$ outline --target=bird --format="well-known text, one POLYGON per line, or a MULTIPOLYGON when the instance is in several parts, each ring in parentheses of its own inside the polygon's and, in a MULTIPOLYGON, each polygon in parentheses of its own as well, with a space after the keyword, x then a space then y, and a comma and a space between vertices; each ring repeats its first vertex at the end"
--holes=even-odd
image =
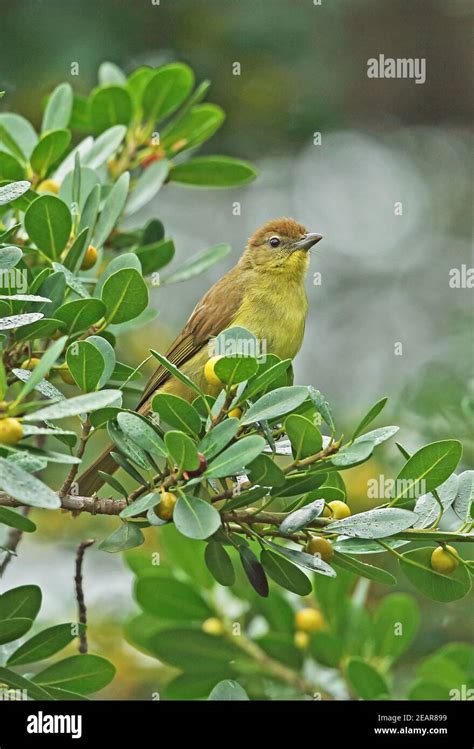
MULTIPOLYGON (((209 343, 226 328, 237 326, 245 328, 260 341, 265 341, 266 352, 274 354, 281 359, 294 358, 302 345, 308 308, 304 283, 309 264, 309 250, 324 237, 320 234, 308 231, 302 224, 291 218, 279 218, 267 222, 252 234, 238 262, 208 290, 194 308, 183 329, 170 346, 164 356, 197 384, 205 394, 217 396, 219 386, 208 383, 204 375, 204 368, 211 355, 209 343)), ((170 393, 191 401, 197 394, 160 365, 146 384, 143 395, 135 410, 144 416, 150 412, 153 398, 158 393, 170 393)), ((112 473, 119 467, 110 454, 114 448, 110 445, 78 479, 78 493, 83 496, 92 496, 105 483, 97 471, 112 473)))

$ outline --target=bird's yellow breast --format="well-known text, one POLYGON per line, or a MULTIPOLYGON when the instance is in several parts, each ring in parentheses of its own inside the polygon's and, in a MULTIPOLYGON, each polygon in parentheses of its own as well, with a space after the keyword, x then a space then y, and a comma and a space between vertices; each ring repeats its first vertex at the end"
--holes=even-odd
POLYGON ((233 324, 246 328, 256 336, 266 347, 267 353, 272 353, 281 358, 294 358, 302 344, 308 305, 303 282, 299 277, 293 278, 287 275, 283 278, 277 277, 272 273, 259 278, 258 284, 251 284, 246 290, 243 301, 234 318, 233 324))

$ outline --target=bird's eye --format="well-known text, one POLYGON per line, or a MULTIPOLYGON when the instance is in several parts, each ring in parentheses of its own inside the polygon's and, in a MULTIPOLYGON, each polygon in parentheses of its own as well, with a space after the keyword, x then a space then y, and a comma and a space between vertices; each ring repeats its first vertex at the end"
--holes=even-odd
POLYGON ((275 248, 279 246, 281 242, 281 240, 277 237, 275 236, 270 238, 269 243, 271 246, 275 248))

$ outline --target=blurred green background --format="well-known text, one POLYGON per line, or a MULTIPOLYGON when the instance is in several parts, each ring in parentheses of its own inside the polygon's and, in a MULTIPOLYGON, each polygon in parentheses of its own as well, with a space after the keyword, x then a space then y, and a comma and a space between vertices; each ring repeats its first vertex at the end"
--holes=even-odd
MULTIPOLYGON (((209 97, 228 113, 224 126, 204 150, 253 160, 261 173, 254 184, 239 190, 213 191, 168 187, 134 221, 140 225, 149 217, 160 217, 177 247, 177 261, 202 248, 227 240, 233 247, 232 255, 205 275, 179 287, 155 289, 151 298, 160 311, 159 322, 122 342, 121 360, 136 365, 150 345, 163 350, 181 327, 201 294, 236 261, 249 235, 265 220, 287 214, 326 236, 313 254, 307 285, 310 309, 304 346, 295 363, 296 381, 315 384, 332 403, 339 429, 346 431, 370 404, 387 394, 391 398, 382 423, 401 424, 400 440, 410 451, 438 438, 457 437, 463 441, 465 467, 472 465, 474 394, 470 288, 450 286, 450 271, 472 267, 471 224, 472 184, 470 142, 473 103, 469 36, 470 4, 463 0, 356 0, 322 0, 321 6, 307 0, 163 0, 157 6, 149 0, 17 0, 0 0, 0 89, 7 92, 1 108, 15 110, 40 124, 42 99, 63 79, 85 94, 95 85, 98 64, 109 59, 129 72, 139 65, 181 60, 190 64, 198 78, 213 81, 209 97), (426 58, 427 80, 422 86, 411 80, 381 80, 367 78, 367 59, 378 56, 426 58), (70 75, 73 63, 79 63, 79 76, 70 75), (314 145, 314 133, 321 133, 321 145, 314 145), (240 202, 240 215, 235 215, 234 202, 240 202), (232 74, 239 62, 241 75, 232 74)), ((120 623, 131 611, 130 576, 119 557, 89 550, 85 570, 93 648, 117 664, 120 673, 105 695, 123 697, 145 696, 144 684, 155 679, 157 665, 121 643, 120 623)), ((23 561, 9 565, 5 586, 37 581, 45 591, 44 617, 53 622, 73 616, 73 551, 78 540, 110 530, 111 520, 38 515, 41 534, 22 542, 23 561)), ((423 601, 423 634, 411 651, 416 655, 452 639, 468 639, 467 602, 444 605, 423 601)), ((385 449, 383 464, 372 462, 347 476, 355 510, 367 506, 367 479, 379 475, 394 476, 401 461, 393 444, 385 449)))

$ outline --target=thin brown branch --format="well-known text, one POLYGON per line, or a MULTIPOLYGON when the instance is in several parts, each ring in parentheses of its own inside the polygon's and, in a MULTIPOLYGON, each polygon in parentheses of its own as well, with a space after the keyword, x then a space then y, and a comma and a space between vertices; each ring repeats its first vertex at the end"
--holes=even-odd
MULTIPOLYGON (((61 499, 68 494, 77 475, 81 463, 77 463, 72 465, 70 470, 61 488, 58 493, 58 495, 61 499)), ((91 424, 86 421, 83 426, 80 441, 76 455, 77 458, 82 459, 91 430, 91 424)))
POLYGON ((78 608, 78 619, 80 624, 84 625, 84 631, 79 634, 79 651, 82 655, 88 652, 87 628, 87 611, 85 601, 83 586, 83 577, 82 572, 85 550, 96 542, 93 539, 82 542, 78 547, 76 556, 75 571, 75 589, 78 608))
MULTIPOLYGON (((0 578, 1 578, 13 557, 16 556, 16 550, 23 536, 23 531, 13 527, 9 532, 7 541, 4 547, 4 557, 0 564, 0 578)), ((26 517, 30 511, 29 507, 23 506, 21 512, 21 514, 26 517)))

